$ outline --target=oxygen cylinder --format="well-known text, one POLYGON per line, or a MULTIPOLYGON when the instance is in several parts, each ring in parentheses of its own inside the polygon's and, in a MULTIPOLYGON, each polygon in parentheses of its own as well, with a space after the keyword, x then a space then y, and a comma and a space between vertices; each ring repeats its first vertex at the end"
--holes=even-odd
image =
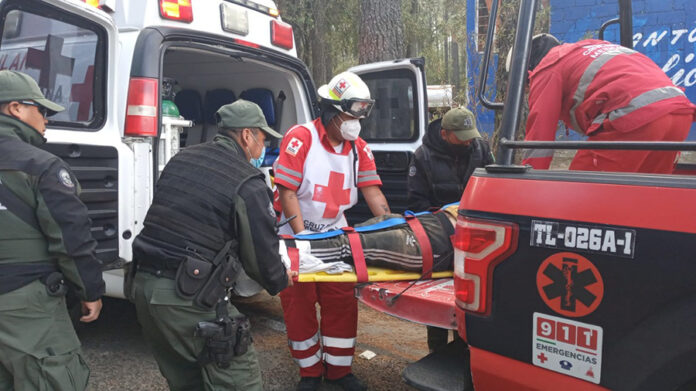
POLYGON ((158 154, 159 172, 161 172, 166 164, 180 149, 180 137, 185 127, 191 127, 193 122, 185 120, 181 115, 178 108, 173 101, 175 94, 175 90, 174 86, 178 83, 174 79, 168 78, 163 78, 162 87, 162 102, 161 104, 162 126, 158 143, 158 154))

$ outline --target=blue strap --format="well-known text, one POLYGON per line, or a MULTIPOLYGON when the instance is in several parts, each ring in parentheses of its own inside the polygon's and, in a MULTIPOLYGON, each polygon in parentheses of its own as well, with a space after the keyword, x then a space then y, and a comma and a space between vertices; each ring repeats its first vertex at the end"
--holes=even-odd
MULTIPOLYGON (((389 228, 406 223, 405 218, 398 217, 390 218, 374 224, 358 227, 354 227, 355 231, 360 233, 365 232, 369 232, 389 228)), ((311 240, 332 238, 346 233, 341 229, 334 230, 318 233, 299 235, 293 235, 294 239, 305 240, 311 240)), ((418 216, 426 214, 432 214, 429 212, 421 212, 415 213, 411 211, 407 211, 403 214, 408 215, 418 216)))

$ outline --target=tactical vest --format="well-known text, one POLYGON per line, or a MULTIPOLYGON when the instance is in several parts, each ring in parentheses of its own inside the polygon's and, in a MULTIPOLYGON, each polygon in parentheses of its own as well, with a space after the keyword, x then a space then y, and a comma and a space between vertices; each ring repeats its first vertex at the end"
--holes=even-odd
POLYGON ((140 261, 180 262, 182 255, 190 255, 190 251, 199 252, 205 259, 216 253, 230 240, 236 237, 236 229, 233 225, 234 219, 234 206, 239 186, 249 179, 257 176, 263 179, 263 174, 257 169, 250 165, 241 151, 224 145, 219 142, 201 144, 186 148, 173 157, 165 167, 157 184, 153 201, 145 220, 143 229, 133 246, 134 256, 140 261))

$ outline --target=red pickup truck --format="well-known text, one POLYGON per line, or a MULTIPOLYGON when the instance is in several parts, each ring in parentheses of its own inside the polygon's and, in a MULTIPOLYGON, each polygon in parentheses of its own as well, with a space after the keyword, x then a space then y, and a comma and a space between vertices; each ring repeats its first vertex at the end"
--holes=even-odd
MULTIPOLYGON (((419 316, 410 315, 393 301, 397 286, 363 288, 363 295, 376 292, 385 297, 385 312, 424 323, 441 325, 450 318, 469 347, 456 342, 443 351, 434 353, 403 371, 407 382, 423 390, 633 390, 695 390, 696 386, 696 262, 696 176, 544 170, 537 170, 511 164, 513 148, 588 148, 588 142, 514 142, 523 95, 525 70, 537 1, 521 0, 512 66, 501 126, 502 136, 498 158, 499 164, 474 171, 461 200, 453 243, 455 250, 454 285, 442 281, 423 283, 450 287, 454 293, 453 306, 441 305, 437 314, 409 309, 419 316)), ((592 149, 649 149, 696 150, 696 143, 613 143, 592 143, 592 149)), ((631 45, 631 0, 618 0, 622 44, 631 45)), ((427 298, 412 296, 409 302, 427 303, 427 298)), ((491 20, 495 20, 496 2, 492 3, 491 20)), ((693 172, 693 167, 679 167, 682 173, 693 172)), ((441 295, 430 300, 442 304, 441 295)), ((483 103, 501 109, 503 104, 483 103)))

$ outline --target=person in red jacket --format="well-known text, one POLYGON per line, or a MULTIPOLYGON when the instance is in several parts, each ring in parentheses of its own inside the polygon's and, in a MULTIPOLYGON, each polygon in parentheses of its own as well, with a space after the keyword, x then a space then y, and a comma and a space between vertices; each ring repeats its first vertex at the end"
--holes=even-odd
MULTIPOLYGON (((578 133, 588 136, 587 141, 684 141, 695 119, 696 108, 685 95, 651 59, 633 50, 610 42, 591 39, 563 45, 553 35, 541 34, 533 38, 529 66, 529 114, 526 126, 526 141, 554 141, 559 119, 578 133)), ((650 173, 672 173, 679 151, 578 150, 570 166, 570 170, 637 172, 650 173)), ((539 169, 549 169, 554 150, 544 150, 528 150, 523 163, 539 169)))

